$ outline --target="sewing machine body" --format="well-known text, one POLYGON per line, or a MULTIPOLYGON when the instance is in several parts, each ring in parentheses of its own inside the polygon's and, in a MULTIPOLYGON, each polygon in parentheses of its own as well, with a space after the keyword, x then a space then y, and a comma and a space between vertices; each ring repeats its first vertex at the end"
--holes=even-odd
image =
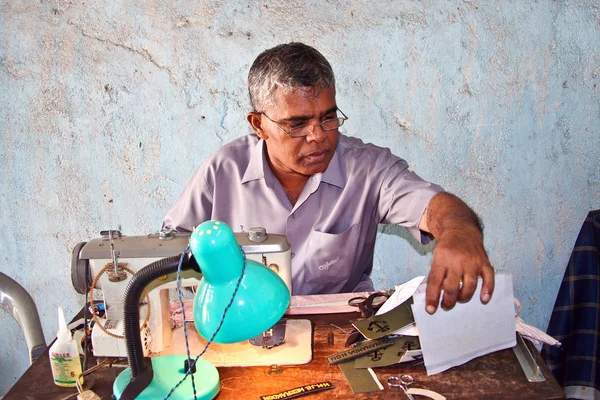
MULTIPOLYGON (((121 236, 118 230, 114 233, 94 239, 87 243, 81 243, 73 250, 72 278, 75 289, 80 293, 85 293, 83 287, 88 286, 95 280, 95 288, 102 291, 105 314, 99 321, 108 333, 101 329, 97 322, 92 329, 92 342, 94 355, 102 357, 127 357, 124 340, 110 336, 123 334, 123 298, 132 274, 128 273, 119 280, 114 278, 114 252, 118 255, 119 270, 123 271, 123 267, 136 272, 153 262, 183 253, 188 245, 189 234, 185 234, 169 232, 144 236, 121 236), (81 284, 85 282, 85 268, 88 269, 87 285, 81 284)), ((149 311, 148 323, 141 332, 145 355, 159 353, 171 344, 172 336, 171 312, 170 308, 169 289, 177 288, 176 273, 159 278, 147 287, 149 303, 146 298, 141 298, 140 318, 145 319, 149 311)), ((257 237, 252 230, 248 233, 236 233, 236 238, 246 255, 247 259, 254 260, 276 271, 291 291, 291 253, 290 246, 285 236, 269 234, 257 237)), ((183 271, 181 278, 181 287, 192 287, 197 285, 202 277, 192 271, 183 271)))

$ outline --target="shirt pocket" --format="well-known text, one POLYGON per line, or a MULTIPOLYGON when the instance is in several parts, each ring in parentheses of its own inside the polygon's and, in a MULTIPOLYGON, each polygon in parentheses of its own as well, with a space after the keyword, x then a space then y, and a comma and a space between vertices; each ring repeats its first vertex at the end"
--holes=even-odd
POLYGON ((332 289, 333 286, 342 286, 350 277, 353 270, 357 248, 357 241, 359 237, 359 224, 355 224, 343 232, 335 234, 313 230, 310 235, 306 249, 307 253, 305 258, 306 276, 305 282, 312 285, 316 284, 320 287, 322 291, 328 288, 332 289))

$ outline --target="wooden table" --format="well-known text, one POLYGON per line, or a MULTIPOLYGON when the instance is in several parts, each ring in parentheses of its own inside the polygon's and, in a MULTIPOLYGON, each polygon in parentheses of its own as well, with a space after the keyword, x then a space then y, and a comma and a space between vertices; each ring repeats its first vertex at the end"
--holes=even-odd
MULTIPOLYGON (((404 363, 389 367, 373 369, 384 387, 382 391, 355 395, 346 381, 338 366, 329 366, 326 357, 344 350, 345 333, 330 324, 349 329, 349 319, 356 319, 357 314, 308 316, 314 322, 313 359, 309 364, 281 367, 280 375, 271 375, 269 367, 219 367, 222 387, 217 400, 233 399, 237 400, 258 399, 263 395, 273 394, 317 382, 330 381, 335 385, 335 389, 306 396, 310 400, 353 399, 408 399, 402 390, 387 387, 387 377, 409 374, 415 379, 412 387, 434 390, 449 399, 564 399, 564 393, 537 352, 536 357, 546 380, 538 383, 528 382, 512 350, 508 349, 483 356, 463 365, 433 376, 427 376, 423 364, 404 363), (328 335, 332 331, 334 338, 333 345, 328 344, 328 335)), ((47 352, 33 364, 5 396, 3 400, 44 399, 63 399, 72 394, 68 399, 76 399, 75 389, 61 388, 53 384, 47 352)), ((113 381, 123 369, 114 367, 101 369, 87 376, 85 386, 91 389, 103 399, 111 399, 113 381)), ((88 357, 88 368, 95 363, 94 357, 88 357)), ((416 400, 426 398, 415 396, 416 400)))

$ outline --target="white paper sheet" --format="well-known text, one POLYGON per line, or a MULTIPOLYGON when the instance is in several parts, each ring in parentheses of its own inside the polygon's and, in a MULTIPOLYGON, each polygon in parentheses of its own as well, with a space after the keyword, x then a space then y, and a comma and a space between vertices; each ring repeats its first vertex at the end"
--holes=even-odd
POLYGON ((400 285, 395 286, 395 291, 388 299, 380 308, 375 315, 380 315, 390 311, 408 299, 414 294, 416 290, 425 278, 424 276, 419 276, 408 281, 400 285))
POLYGON ((425 365, 428 375, 433 375, 483 355, 506 348, 514 347, 516 343, 516 334, 512 279, 511 275, 495 275, 495 287, 491 300, 487 305, 483 305, 480 300, 482 281, 480 277, 476 291, 469 303, 459 303, 451 310, 445 311, 440 308, 432 316, 425 311, 425 292, 420 290, 413 296, 414 302, 412 309, 416 324, 419 329, 419 336, 425 365))
MULTIPOLYGON (((393 309, 404 302, 412 296, 425 278, 424 276, 420 276, 400 285, 395 286, 395 291, 390 297, 380 308, 375 315, 381 315, 393 309)), ((418 336, 418 330, 414 323, 405 327, 392 333, 392 334, 410 336, 418 336)))

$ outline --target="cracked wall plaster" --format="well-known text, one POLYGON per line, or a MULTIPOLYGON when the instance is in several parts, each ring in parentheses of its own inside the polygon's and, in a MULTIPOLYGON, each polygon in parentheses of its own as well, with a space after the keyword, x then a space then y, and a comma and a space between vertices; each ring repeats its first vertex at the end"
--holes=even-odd
MULTIPOLYGON (((27 2, 3 0, 0 4, 0 216, 8 230, 0 241, 1 268, 28 289, 37 303, 48 342, 56 335, 56 306, 62 305, 70 316, 82 307, 84 299, 72 289, 70 278, 71 251, 76 243, 97 237, 100 230, 121 227, 128 236, 157 231, 166 212, 202 160, 224 143, 250 132, 244 115, 249 111, 246 84, 247 70, 259 52, 282 42, 303 41, 320 49, 332 64, 336 73, 338 104, 350 118, 342 129, 348 134, 392 149, 424 177, 459 195, 479 213, 486 226, 485 243, 496 270, 513 274, 516 297, 521 301, 524 321, 545 330, 576 235, 588 210, 600 208, 600 174, 598 158, 600 115, 598 88, 600 81, 600 10, 596 1, 560 2, 431 1, 426 3, 409 1, 289 1, 259 2, 204 0, 198 2, 90 1, 62 0, 27 2)), ((428 271, 432 246, 420 247, 399 227, 381 227, 376 247, 374 279, 378 288, 388 288, 428 271)), ((0 350, 0 396, 28 366, 18 325, 5 314, 0 314, 2 346, 0 350)))

